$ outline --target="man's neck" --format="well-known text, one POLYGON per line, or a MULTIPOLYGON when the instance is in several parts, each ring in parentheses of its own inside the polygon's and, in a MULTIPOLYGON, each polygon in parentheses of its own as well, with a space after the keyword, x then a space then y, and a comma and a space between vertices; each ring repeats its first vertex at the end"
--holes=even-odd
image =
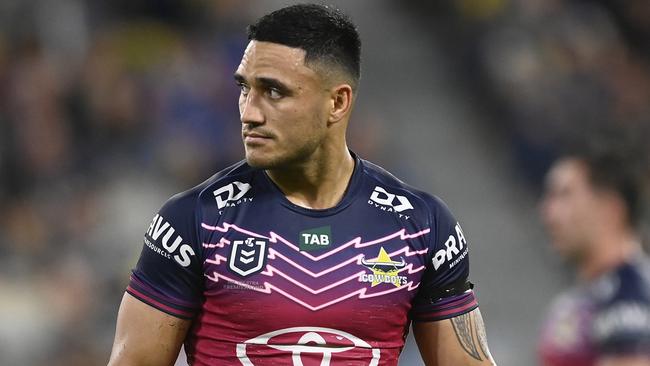
POLYGON ((345 148, 330 153, 325 156, 316 157, 296 166, 280 169, 265 170, 267 174, 286 196, 289 201, 299 206, 312 209, 325 209, 333 207, 341 201, 345 193, 354 170, 355 162, 349 151, 345 148))
POLYGON ((640 252, 640 242, 637 236, 633 232, 625 231, 626 232, 614 233, 600 237, 598 243, 592 249, 580 262, 578 266, 578 275, 579 279, 588 281, 596 278, 612 270, 633 258, 633 256, 640 252))

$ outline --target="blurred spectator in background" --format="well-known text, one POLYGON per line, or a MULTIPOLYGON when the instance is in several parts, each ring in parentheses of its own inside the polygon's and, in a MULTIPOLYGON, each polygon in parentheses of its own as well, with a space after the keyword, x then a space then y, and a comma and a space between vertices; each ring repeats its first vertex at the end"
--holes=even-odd
POLYGON ((609 134, 607 143, 598 138, 591 140, 587 148, 575 150, 562 156, 552 167, 546 180, 546 191, 542 204, 542 216, 555 250, 575 266, 579 283, 575 287, 559 296, 553 304, 540 343, 540 353, 543 366, 585 366, 598 365, 621 366, 650 365, 650 259, 642 251, 639 227, 648 171, 646 160, 634 144, 614 134, 609 134))
POLYGON ((650 106, 650 2, 642 0, 605 0, 583 1, 553 0, 455 0, 448 2, 417 2, 419 14, 437 14, 436 21, 426 20, 426 24, 433 28, 456 61, 458 75, 462 76, 496 130, 506 137, 513 155, 518 161, 520 170, 534 187, 538 188, 557 151, 588 130, 605 126, 615 126, 619 129, 640 128, 649 136, 650 106))

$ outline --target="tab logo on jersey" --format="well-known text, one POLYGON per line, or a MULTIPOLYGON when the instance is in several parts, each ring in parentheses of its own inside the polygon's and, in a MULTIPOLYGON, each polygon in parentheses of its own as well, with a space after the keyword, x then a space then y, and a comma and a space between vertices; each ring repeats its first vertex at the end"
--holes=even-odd
POLYGON ((183 238, 176 231, 169 222, 164 219, 161 215, 157 214, 153 219, 145 236, 144 243, 150 249, 167 258, 173 257, 173 259, 183 267, 188 267, 191 262, 191 257, 195 255, 193 248, 188 244, 182 244, 183 238), (157 242, 161 239, 162 248, 164 248, 164 252, 160 247, 153 244, 157 242), (150 237, 153 241, 152 243, 148 237, 150 237))
MULTIPOLYGON (((389 212, 395 212, 400 213, 404 211, 409 210, 414 208, 408 199, 404 196, 394 194, 387 192, 383 187, 376 186, 373 191, 367 203, 376 207, 389 212)), ((400 217, 405 216, 408 220, 408 216, 400 214, 400 217)))
POLYGON ((348 364, 349 358, 345 357, 345 352, 352 351, 356 366, 378 366, 381 355, 380 348, 374 348, 367 342, 349 333, 335 329, 328 328, 303 326, 276 330, 261 335, 238 344, 236 348, 236 354, 243 366, 267 365, 268 361, 266 357, 259 358, 272 353, 278 357, 284 357, 277 364, 299 366, 303 366, 303 353, 308 365, 317 364, 312 361, 320 361, 319 366, 330 366, 330 363, 337 364, 348 364), (363 351, 368 354, 364 358, 363 351))
POLYGON ((376 260, 366 260, 365 257, 361 259, 361 264, 373 272, 370 274, 365 273, 360 276, 359 282, 370 283, 372 288, 381 283, 390 283, 397 287, 407 284, 407 276, 399 276, 399 270, 407 266, 405 261, 402 257, 399 262, 392 259, 382 246, 376 260))
POLYGON ((445 248, 438 250, 433 257, 432 262, 435 270, 438 270, 440 266, 449 261, 449 268, 452 268, 459 263, 462 259, 466 257, 468 253, 467 243, 460 225, 458 222, 454 227, 455 231, 455 235, 451 233, 444 244, 445 248))
POLYGON ((217 205, 219 209, 223 209, 225 207, 230 207, 235 206, 243 202, 247 202, 252 201, 252 198, 244 198, 244 195, 251 189, 251 185, 247 183, 243 183, 238 181, 235 181, 230 184, 219 188, 214 191, 213 192, 217 205))
POLYGON ((232 248, 229 260, 229 269, 233 272, 243 277, 245 277, 256 273, 262 270, 266 256, 266 249, 267 245, 266 241, 260 240, 256 238, 248 238, 245 240, 234 240, 232 243, 232 248))
POLYGON ((306 230, 299 233, 300 251, 311 251, 325 248, 329 246, 332 241, 331 238, 331 227, 329 226, 322 227, 306 230))

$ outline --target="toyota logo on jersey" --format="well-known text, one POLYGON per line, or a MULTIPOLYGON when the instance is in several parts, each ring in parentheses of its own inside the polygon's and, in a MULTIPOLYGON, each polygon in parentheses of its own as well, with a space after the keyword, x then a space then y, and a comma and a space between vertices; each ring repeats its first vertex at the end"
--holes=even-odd
MULTIPOLYGON (((292 366, 303 366, 303 358, 311 360, 318 358, 321 366, 329 366, 332 359, 336 360, 336 355, 346 352, 368 352, 367 362, 359 365, 377 366, 380 358, 380 350, 372 347, 365 341, 349 333, 334 329, 318 327, 293 327, 274 331, 266 333, 237 345, 236 354, 243 366, 251 366, 262 365, 264 361, 254 362, 251 358, 255 359, 251 354, 263 355, 259 347, 267 347, 287 353, 287 361, 290 356, 292 366)), ((358 360, 359 355, 354 358, 358 360)))

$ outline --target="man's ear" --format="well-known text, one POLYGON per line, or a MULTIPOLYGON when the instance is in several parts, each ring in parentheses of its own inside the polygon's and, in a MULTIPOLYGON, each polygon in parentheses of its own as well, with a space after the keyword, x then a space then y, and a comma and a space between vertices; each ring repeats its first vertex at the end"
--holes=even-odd
POLYGON ((328 122, 330 125, 340 121, 349 114, 352 107, 353 97, 353 92, 352 87, 348 84, 342 84, 335 86, 331 89, 330 100, 330 106, 328 122))

